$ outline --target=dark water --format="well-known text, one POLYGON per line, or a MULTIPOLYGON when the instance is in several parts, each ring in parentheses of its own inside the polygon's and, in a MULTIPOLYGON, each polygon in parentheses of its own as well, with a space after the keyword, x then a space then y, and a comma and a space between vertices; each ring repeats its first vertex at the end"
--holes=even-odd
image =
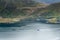
POLYGON ((8 27, 2 27, 1 25, 0 30, 0 40, 60 40, 60 24, 46 24, 38 22, 33 22, 29 23, 27 23, 27 24, 19 27, 19 26, 14 27, 14 26, 10 27, 6 26, 8 27))

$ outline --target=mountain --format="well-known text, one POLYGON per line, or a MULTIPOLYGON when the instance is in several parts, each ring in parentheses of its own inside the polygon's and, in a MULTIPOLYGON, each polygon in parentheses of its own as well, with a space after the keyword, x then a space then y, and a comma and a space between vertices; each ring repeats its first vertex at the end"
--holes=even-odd
POLYGON ((46 7, 46 9, 47 11, 41 15, 43 18, 48 19, 49 22, 56 23, 58 22, 59 24, 60 20, 60 2, 58 3, 54 3, 46 7))
POLYGON ((41 8, 46 5, 42 3, 38 3, 32 0, 0 0, 0 22, 5 23, 3 22, 7 23, 5 22, 11 22, 20 21, 22 19, 28 18, 32 18, 33 17, 37 15, 37 12, 36 15, 35 14, 36 11, 39 11, 37 10, 41 8), (32 15, 33 13, 34 15, 32 15))
MULTIPOLYGON (((47 13, 46 11, 46 15, 45 13, 44 16, 53 17, 60 16, 60 3, 55 3, 53 4, 52 4, 46 7, 47 13)), ((43 15, 42 14, 42 16, 43 16, 43 15)))
POLYGON ((18 14, 22 15, 21 14, 24 15, 24 13, 22 14, 22 11, 20 9, 22 7, 35 7, 36 5, 37 4, 33 1, 31 0, 27 1, 29 0, 0 0, 0 13, 1 15, 0 16, 5 17, 14 17, 20 15, 18 14), (19 9, 17 9, 18 7, 19 9), (4 14, 5 14, 5 15, 4 16, 4 14))

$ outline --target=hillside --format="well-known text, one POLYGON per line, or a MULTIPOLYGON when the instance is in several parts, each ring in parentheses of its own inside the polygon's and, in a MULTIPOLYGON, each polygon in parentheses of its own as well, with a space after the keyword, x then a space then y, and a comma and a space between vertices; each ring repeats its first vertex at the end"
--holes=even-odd
POLYGON ((41 16, 52 17, 59 17, 60 15, 60 3, 56 3, 52 4, 46 7, 47 12, 44 12, 46 13, 41 15, 41 16))
POLYGON ((48 19, 48 21, 54 23, 58 23, 56 22, 60 23, 60 3, 56 3, 52 4, 47 7, 46 8, 47 11, 41 15, 43 18, 48 19))
POLYGON ((45 6, 45 4, 34 2, 36 1, 31 0, 27 1, 29 0, 1 0, 3 1, 0 0, 0 16, 4 18, 14 18, 18 16, 25 16, 31 14, 33 12, 35 12, 33 11, 37 9, 37 8, 45 6), (4 14, 5 14, 5 15, 4 16, 4 14))
POLYGON ((6 23, 14 22, 27 18, 34 18, 37 14, 37 12, 35 16, 35 12, 39 11, 37 10, 44 7, 45 5, 46 7, 46 5, 42 3, 38 3, 32 0, 27 1, 29 0, 0 0, 0 23, 4 23, 8 22, 6 23))

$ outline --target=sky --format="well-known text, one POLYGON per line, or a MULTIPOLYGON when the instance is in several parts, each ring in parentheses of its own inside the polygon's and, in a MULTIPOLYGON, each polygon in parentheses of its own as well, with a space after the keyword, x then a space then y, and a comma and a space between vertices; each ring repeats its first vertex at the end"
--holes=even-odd
POLYGON ((51 3, 60 2, 60 0, 36 0, 34 1, 41 2, 51 4, 51 3))

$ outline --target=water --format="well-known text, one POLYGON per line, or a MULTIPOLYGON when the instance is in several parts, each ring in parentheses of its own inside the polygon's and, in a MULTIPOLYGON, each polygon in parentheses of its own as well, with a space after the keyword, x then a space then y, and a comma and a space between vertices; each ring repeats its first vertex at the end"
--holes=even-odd
POLYGON ((60 40, 60 25, 58 24, 50 24, 38 23, 31 23, 24 26, 18 27, 0 27, 0 40, 60 40))

